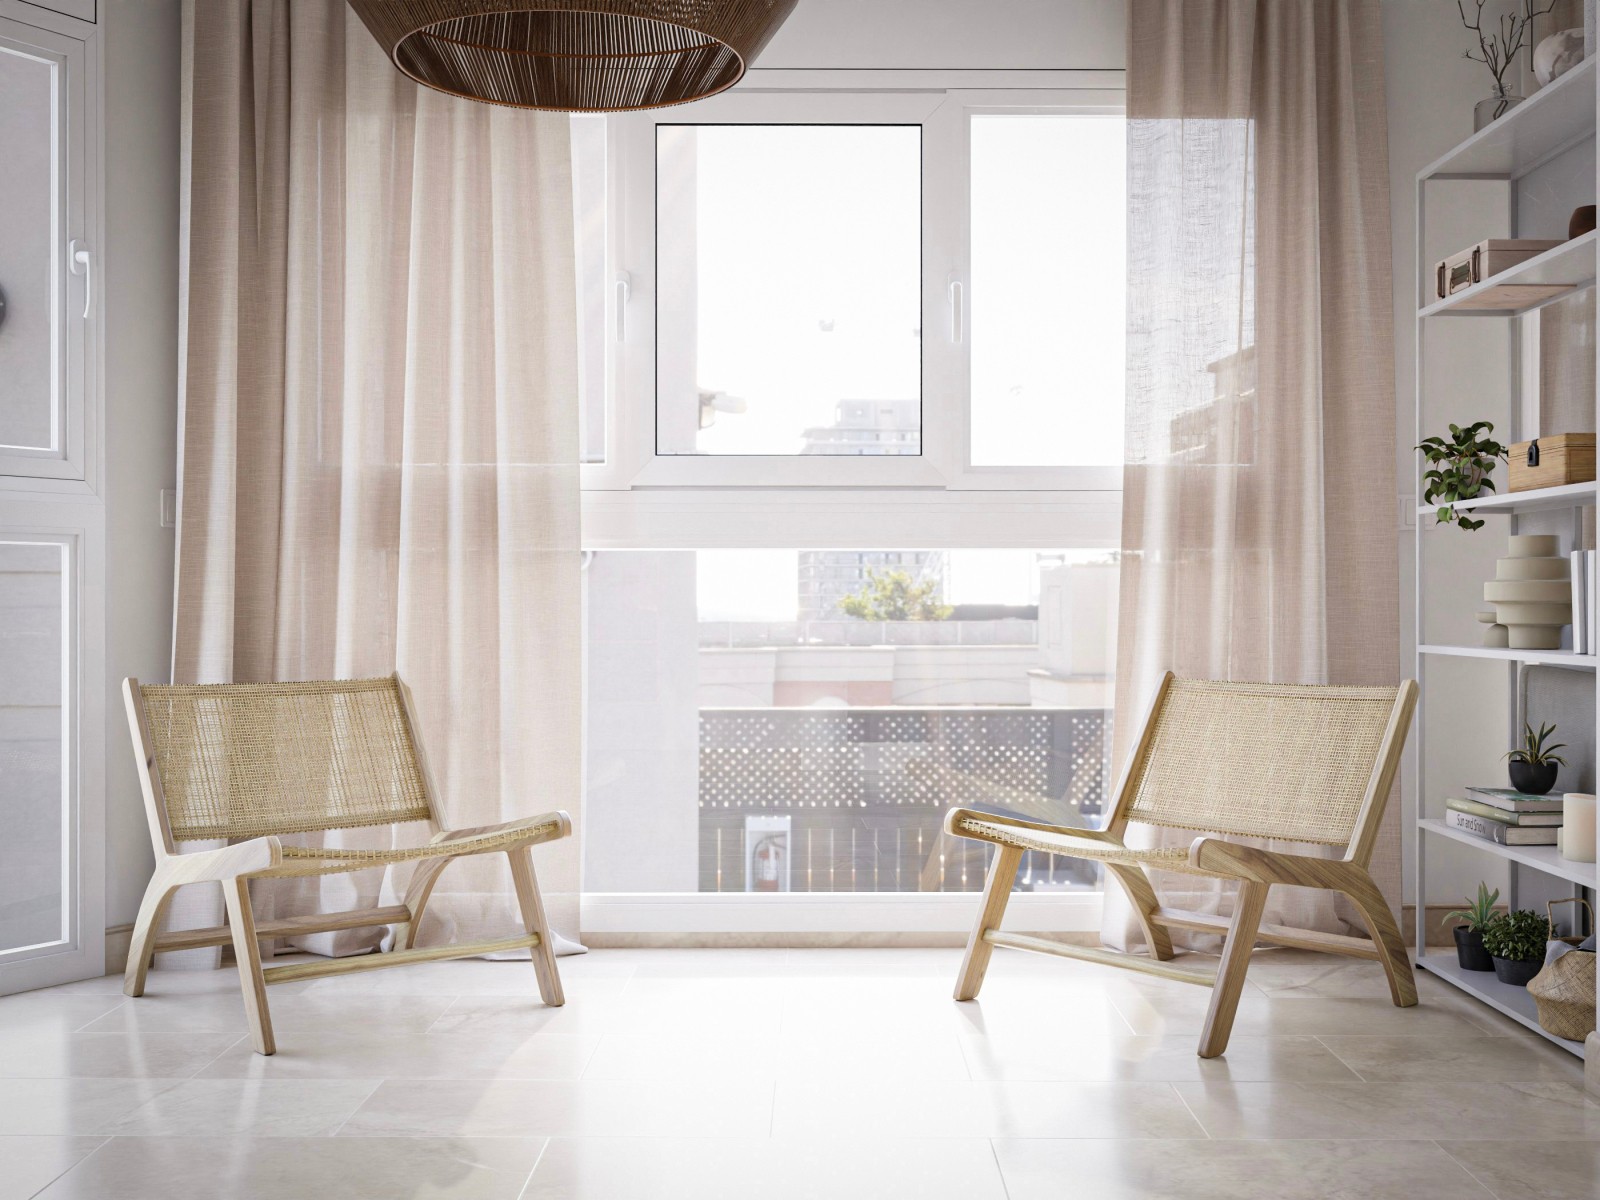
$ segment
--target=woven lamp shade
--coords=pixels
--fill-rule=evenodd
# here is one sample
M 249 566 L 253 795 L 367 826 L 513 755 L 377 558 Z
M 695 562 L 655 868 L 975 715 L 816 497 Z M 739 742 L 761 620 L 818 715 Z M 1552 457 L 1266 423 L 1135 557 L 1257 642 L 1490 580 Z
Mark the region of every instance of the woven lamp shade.
M 563 111 L 619 111 L 667 106 L 704 98 L 733 86 L 799 0 L 348 0 L 398 69 L 421 84 L 456 96 L 515 107 Z

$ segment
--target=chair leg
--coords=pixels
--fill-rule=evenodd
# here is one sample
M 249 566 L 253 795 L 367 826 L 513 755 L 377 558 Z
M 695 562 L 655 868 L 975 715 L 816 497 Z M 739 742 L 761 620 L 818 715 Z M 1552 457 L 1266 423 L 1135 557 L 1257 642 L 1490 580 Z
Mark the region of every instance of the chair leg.
M 1348 896 L 1362 916 L 1372 940 L 1380 952 L 1380 961 L 1384 968 L 1394 1004 L 1399 1007 L 1416 1006 L 1418 999 L 1413 968 L 1391 910 L 1374 882 L 1363 872 L 1361 884 L 1344 889 L 1344 894 Z
M 248 880 L 236 877 L 221 882 L 238 967 L 245 1008 L 255 1049 L 260 1055 L 269 1056 L 275 1053 L 275 1043 L 266 995 L 266 987 L 248 888 Z
M 1257 933 L 1271 884 L 1243 880 L 1239 888 L 1198 1050 L 1199 1057 L 1208 1059 L 1220 1056 L 1227 1047 Z
M 1171 960 L 1175 955 L 1167 929 L 1151 921 L 1151 915 L 1160 905 L 1148 878 L 1141 868 L 1108 863 L 1105 869 L 1118 880 L 1135 911 L 1152 958 L 1162 961 Z
M 989 870 L 979 915 L 969 938 L 953 997 L 959 1001 L 975 999 L 981 987 L 994 946 L 983 938 L 986 931 L 999 929 L 1023 852 L 1020 848 L 1000 845 Z
M 542 1000 L 551 1007 L 563 1006 L 565 1001 L 550 933 L 532 862 L 531 847 L 524 846 L 507 852 L 511 871 L 525 929 L 529 934 L 538 934 L 539 942 L 530 951 Z
M 147 976 L 155 951 L 155 941 L 176 889 L 168 886 L 159 874 L 151 882 L 142 901 L 132 934 L 125 970 L 124 993 L 130 997 L 139 997 L 144 994 Z
M 397 928 L 394 949 L 399 950 L 413 949 L 429 899 L 439 876 L 453 859 L 425 860 L 416 867 L 404 897 L 404 903 L 411 915 L 409 921 Z

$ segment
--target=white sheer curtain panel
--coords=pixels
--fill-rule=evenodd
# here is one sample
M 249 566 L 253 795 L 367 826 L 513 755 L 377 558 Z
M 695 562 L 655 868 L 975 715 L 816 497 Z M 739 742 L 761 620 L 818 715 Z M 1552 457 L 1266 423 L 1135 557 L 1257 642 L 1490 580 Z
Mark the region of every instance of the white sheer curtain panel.
M 1379 0 L 1131 0 L 1129 7 L 1128 124 L 1129 221 L 1127 451 L 1124 484 L 1118 681 L 1118 761 L 1124 761 L 1157 676 L 1168 667 L 1183 676 L 1272 682 L 1392 684 L 1398 673 L 1395 435 L 1386 127 Z M 1364 934 L 1360 920 L 1325 894 L 1275 887 L 1266 921 Z M 1165 905 L 1226 913 L 1231 901 L 1218 881 L 1166 874 L 1155 879 Z M 1393 799 L 1371 870 L 1393 906 L 1399 905 L 1399 805 Z M 1139 940 L 1121 892 L 1108 886 L 1104 939 L 1118 946 Z M 1133 825 L 1132 844 L 1187 843 L 1194 835 Z M 1263 744 L 1262 770 L 1272 770 L 1272 746 Z
M 174 679 L 185 683 L 401 675 L 415 690 L 423 736 L 449 824 L 466 828 L 560 807 L 579 817 L 580 643 L 575 303 L 568 118 L 483 105 L 420 89 L 392 66 L 342 0 L 192 0 L 185 6 L 180 493 Z M 519 925 L 503 855 L 453 864 L 435 890 L 420 939 L 481 937 Z M 258 917 L 396 902 L 406 875 L 365 872 L 263 886 Z M 553 925 L 576 931 L 579 837 L 534 851 Z M 355 953 L 378 945 L 382 929 L 313 935 L 302 946 L 326 954 Z M 411 843 L 427 835 L 416 827 L 327 834 L 352 846 Z

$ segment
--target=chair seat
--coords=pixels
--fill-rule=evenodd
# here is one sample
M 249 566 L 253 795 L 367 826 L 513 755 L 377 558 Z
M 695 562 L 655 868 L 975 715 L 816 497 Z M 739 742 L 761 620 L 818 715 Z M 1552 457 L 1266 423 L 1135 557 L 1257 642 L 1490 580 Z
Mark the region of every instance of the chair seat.
M 484 831 L 443 834 L 436 840 L 423 846 L 382 849 L 282 846 L 283 861 L 280 866 L 253 874 L 252 878 L 295 877 L 350 872 L 410 861 L 445 858 L 502 851 L 517 845 L 530 845 L 557 839 L 564 835 L 565 821 L 559 813 L 547 813 Z
M 1117 842 L 1073 835 L 1070 830 L 1048 830 L 1035 827 L 1023 828 L 1007 823 L 970 816 L 959 818 L 951 824 L 953 831 L 961 835 L 1020 848 L 1088 860 L 1145 867 L 1186 874 L 1226 878 L 1216 872 L 1191 866 L 1188 847 L 1131 848 Z

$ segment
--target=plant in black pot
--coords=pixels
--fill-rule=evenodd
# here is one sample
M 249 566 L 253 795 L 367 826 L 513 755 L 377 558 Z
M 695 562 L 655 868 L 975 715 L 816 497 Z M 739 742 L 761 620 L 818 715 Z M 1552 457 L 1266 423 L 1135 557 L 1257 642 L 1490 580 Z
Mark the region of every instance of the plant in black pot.
M 1554 752 L 1566 747 L 1564 743 L 1546 744 L 1556 730 L 1556 725 L 1543 725 L 1536 733 L 1530 723 L 1526 724 L 1523 745 L 1504 756 L 1509 760 L 1509 777 L 1512 787 L 1521 792 L 1532 795 L 1544 795 L 1554 787 L 1561 767 L 1566 765 L 1565 760 Z
M 1492 957 L 1495 974 L 1501 982 L 1525 987 L 1542 968 L 1550 926 L 1545 916 L 1532 910 L 1519 910 L 1498 915 L 1490 921 L 1483 935 L 1484 946 Z
M 1484 933 L 1496 916 L 1495 908 L 1500 895 L 1498 888 L 1491 893 L 1483 882 L 1479 884 L 1476 901 L 1470 901 L 1467 907 L 1447 914 L 1446 920 L 1460 919 L 1467 923 L 1453 927 L 1453 934 L 1458 954 L 1459 965 L 1466 970 L 1487 972 L 1494 969 L 1494 961 L 1484 946 Z

